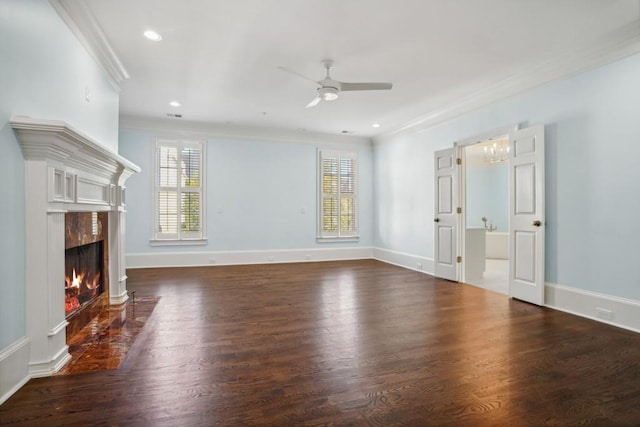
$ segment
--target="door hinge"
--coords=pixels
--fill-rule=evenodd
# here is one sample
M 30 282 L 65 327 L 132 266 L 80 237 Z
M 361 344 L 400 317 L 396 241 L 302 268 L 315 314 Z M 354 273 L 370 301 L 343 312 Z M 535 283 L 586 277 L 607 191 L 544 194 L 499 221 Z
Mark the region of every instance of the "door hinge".
M 459 165 L 463 164 L 462 163 L 462 159 L 461 158 L 457 158 L 456 160 L 456 164 Z
M 457 207 L 457 213 L 460 214 L 462 213 L 462 209 L 461 207 Z
M 456 261 L 457 263 L 461 263 L 462 261 L 462 256 L 457 256 Z

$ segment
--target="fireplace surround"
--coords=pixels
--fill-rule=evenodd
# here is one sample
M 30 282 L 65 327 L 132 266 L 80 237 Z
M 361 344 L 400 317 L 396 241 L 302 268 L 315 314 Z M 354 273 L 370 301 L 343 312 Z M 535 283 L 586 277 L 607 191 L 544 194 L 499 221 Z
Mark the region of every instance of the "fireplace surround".
M 123 304 L 127 299 L 124 253 L 126 193 L 124 184 L 131 175 L 140 171 L 139 167 L 109 150 L 64 122 L 15 116 L 10 122 L 20 142 L 25 161 L 26 263 L 26 326 L 29 343 L 29 359 L 28 368 L 30 378 L 53 375 L 70 359 L 65 333 L 68 323 L 65 317 L 65 258 L 65 213 L 70 212 L 96 212 L 107 216 L 108 229 L 104 270 L 107 278 L 108 303 L 112 305 Z

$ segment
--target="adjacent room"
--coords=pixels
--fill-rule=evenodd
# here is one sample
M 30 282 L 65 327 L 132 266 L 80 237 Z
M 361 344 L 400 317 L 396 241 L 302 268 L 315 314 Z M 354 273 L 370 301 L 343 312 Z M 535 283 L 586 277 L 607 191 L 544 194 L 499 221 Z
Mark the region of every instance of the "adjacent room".
M 637 425 L 640 421 L 640 270 L 633 260 L 638 257 L 640 157 L 640 1 L 529 0 L 192 0 L 0 0 L 0 255 L 0 425 L 457 425 Z

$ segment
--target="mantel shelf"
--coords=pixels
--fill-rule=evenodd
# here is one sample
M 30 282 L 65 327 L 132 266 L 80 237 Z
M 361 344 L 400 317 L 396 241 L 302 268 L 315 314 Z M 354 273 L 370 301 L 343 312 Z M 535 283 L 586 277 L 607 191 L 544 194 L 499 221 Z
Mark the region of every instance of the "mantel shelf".
M 121 175 L 125 180 L 134 173 L 140 172 L 140 167 L 111 151 L 63 121 L 36 119 L 28 117 L 15 117 L 9 122 L 17 134 L 26 160 L 45 160 L 60 163 L 106 177 L 110 179 L 115 175 Z

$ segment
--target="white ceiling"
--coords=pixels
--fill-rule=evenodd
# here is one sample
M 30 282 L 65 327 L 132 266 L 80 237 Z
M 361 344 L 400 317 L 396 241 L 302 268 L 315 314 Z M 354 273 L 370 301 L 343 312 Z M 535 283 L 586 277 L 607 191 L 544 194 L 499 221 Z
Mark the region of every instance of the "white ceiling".
M 131 78 L 121 82 L 121 116 L 204 122 L 215 126 L 273 128 L 340 134 L 344 131 L 366 137 L 395 131 L 411 124 L 434 119 L 464 100 L 494 99 L 546 82 L 535 74 L 553 78 L 565 76 L 595 63 L 583 60 L 596 52 L 609 50 L 628 37 L 629 29 L 638 26 L 639 2 L 624 0 L 181 0 L 57 0 L 71 11 L 82 1 L 96 21 L 91 25 L 102 32 Z M 282 65 L 319 81 L 325 75 L 321 62 L 325 57 L 335 61 L 331 76 L 342 81 L 390 81 L 395 84 L 391 91 L 343 92 L 338 100 L 307 109 L 303 108 L 315 95 L 315 84 L 277 69 Z M 141 35 L 148 28 L 163 34 L 162 42 L 150 42 Z M 167 118 L 167 113 L 183 114 L 183 119 Z M 171 99 L 183 103 L 179 108 L 169 107 Z M 371 127 L 374 121 L 382 124 L 378 130 Z M 481 105 L 468 101 L 468 109 Z M 512 84 L 509 90 L 497 90 Z

